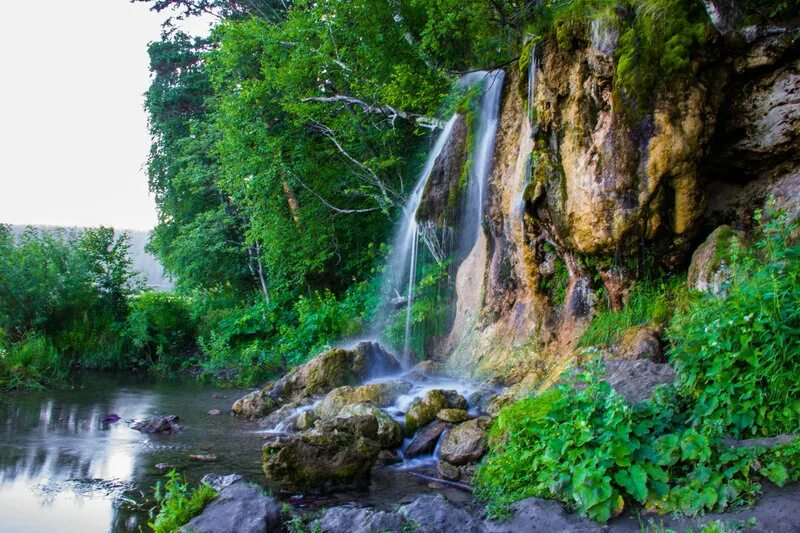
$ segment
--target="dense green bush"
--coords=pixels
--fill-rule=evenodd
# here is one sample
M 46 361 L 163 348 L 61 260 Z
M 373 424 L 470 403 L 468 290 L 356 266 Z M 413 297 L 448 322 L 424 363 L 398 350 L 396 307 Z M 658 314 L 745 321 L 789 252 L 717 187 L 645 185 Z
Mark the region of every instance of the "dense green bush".
M 217 492 L 210 486 L 202 482 L 197 488 L 192 489 L 186 481 L 173 469 L 166 476 L 166 480 L 163 485 L 158 481 L 154 488 L 154 495 L 157 505 L 150 512 L 151 521 L 147 524 L 156 533 L 173 533 L 188 522 L 195 516 L 201 513 L 204 507 L 217 497 Z
M 144 292 L 131 299 L 124 334 L 133 354 L 128 362 L 128 366 L 150 367 L 157 364 L 163 368 L 171 368 L 191 361 L 185 360 L 182 356 L 194 346 L 196 332 L 189 305 L 184 298 L 174 294 L 154 292 Z
M 765 218 L 759 212 L 755 217 L 759 225 L 755 241 L 743 251 L 737 247 L 730 247 L 731 279 L 727 297 L 720 300 L 710 295 L 700 294 L 674 317 L 669 331 L 671 360 L 678 373 L 678 383 L 682 391 L 696 400 L 692 416 L 695 422 L 714 423 L 735 436 L 768 435 L 800 431 L 800 263 L 800 246 L 792 244 L 792 234 L 799 226 L 777 212 Z
M 68 363 L 60 357 L 56 349 L 46 337 L 40 334 L 27 335 L 16 343 L 10 343 L 4 333 L 0 329 L 0 391 L 18 389 L 42 388 L 63 379 L 67 372 L 69 367 Z

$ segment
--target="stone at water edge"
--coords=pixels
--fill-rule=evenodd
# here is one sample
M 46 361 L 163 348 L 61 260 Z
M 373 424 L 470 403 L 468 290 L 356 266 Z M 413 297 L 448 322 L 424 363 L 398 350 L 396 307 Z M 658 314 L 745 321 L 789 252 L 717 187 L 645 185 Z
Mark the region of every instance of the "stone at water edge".
M 419 428 L 424 426 L 435 419 L 438 412 L 444 409 L 450 408 L 467 410 L 468 406 L 467 401 L 455 391 L 435 389 L 427 392 L 424 397 L 416 400 L 412 403 L 405 415 L 405 431 L 407 436 L 413 435 Z
M 485 454 L 488 449 L 486 438 L 486 433 L 491 423 L 491 417 L 481 417 L 456 425 L 444 436 L 440 450 L 440 455 L 443 460 L 456 466 L 476 462 Z
M 304 431 L 313 428 L 314 425 L 318 418 L 313 410 L 308 410 L 299 414 L 294 422 L 295 429 L 299 431 Z
M 242 481 L 243 477 L 237 474 L 232 474 L 223 476 L 215 473 L 210 473 L 203 476 L 200 483 L 205 483 L 212 487 L 215 491 L 219 492 L 225 488 L 235 483 Z
M 439 420 L 436 420 L 418 431 L 404 451 L 405 457 L 410 458 L 433 452 L 440 437 L 451 425 Z
M 368 403 L 346 405 L 338 414 L 336 418 L 344 418 L 370 416 L 375 418 L 378 424 L 376 439 L 383 449 L 395 449 L 401 446 L 403 441 L 403 431 L 400 425 L 392 418 L 377 407 Z
M 418 527 L 414 530 L 418 533 L 436 533 L 447 532 L 470 533 L 481 533 L 483 529 L 480 522 L 463 509 L 456 507 L 440 494 L 429 494 L 418 498 L 410 504 L 403 506 L 399 512 Z
M 460 409 L 442 409 L 437 413 L 436 418 L 442 421 L 455 424 L 463 422 L 468 420 L 472 418 L 466 410 Z
M 445 461 L 439 461 L 437 464 L 437 474 L 443 479 L 453 481 L 458 481 L 460 478 L 460 471 L 458 467 L 449 463 Z
M 176 415 L 167 415 L 165 416 L 157 416 L 141 421 L 136 422 L 131 425 L 131 429 L 149 434 L 171 434 L 179 432 L 182 426 L 178 425 L 179 417 Z
M 337 416 L 344 406 L 351 404 L 370 402 L 379 407 L 384 407 L 394 404 L 399 397 L 409 392 L 413 386 L 410 382 L 402 380 L 356 386 L 345 386 L 339 387 L 329 392 L 315 410 L 318 418 L 327 419 Z
M 221 410 L 217 409 L 212 409 L 208 411 L 207 414 L 211 416 L 217 416 L 221 414 Z
M 179 530 L 185 533 L 265 533 L 282 530 L 280 503 L 263 493 L 261 489 L 249 485 L 240 481 L 223 488 L 215 499 L 208 504 L 200 515 L 195 517 Z
M 356 348 L 349 350 L 337 348 L 326 351 L 304 364 L 299 366 L 277 381 L 236 401 L 232 407 L 233 414 L 254 418 L 266 416 L 285 404 L 302 400 L 314 395 L 326 394 L 337 387 L 356 384 L 366 379 L 399 371 L 400 367 L 395 358 L 376 343 L 362 342 Z
M 371 470 L 376 461 L 381 448 L 377 441 L 378 423 L 374 417 L 352 417 L 320 423 L 315 430 L 279 437 L 263 446 L 263 469 L 267 478 L 280 484 L 283 489 L 304 492 L 319 492 L 341 488 L 366 486 L 369 482 Z
M 312 525 L 312 531 L 314 526 L 319 526 L 320 530 L 326 533 L 366 533 L 389 532 L 402 532 L 408 523 L 401 514 L 356 507 L 352 505 L 329 508 L 320 520 Z

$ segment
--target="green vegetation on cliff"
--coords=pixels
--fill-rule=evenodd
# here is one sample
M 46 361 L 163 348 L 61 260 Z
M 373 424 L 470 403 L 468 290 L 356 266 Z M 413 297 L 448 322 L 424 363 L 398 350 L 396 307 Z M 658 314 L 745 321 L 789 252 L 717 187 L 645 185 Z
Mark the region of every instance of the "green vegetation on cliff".
M 674 386 L 662 388 L 648 401 L 630 405 L 603 380 L 603 367 L 599 362 L 591 363 L 574 380 L 565 374 L 565 382 L 556 389 L 503 408 L 492 430 L 491 453 L 478 472 L 478 494 L 499 514 L 507 504 L 531 496 L 557 498 L 601 523 L 620 513 L 624 506 L 638 504 L 664 512 L 700 513 L 720 510 L 754 501 L 762 479 L 780 485 L 800 479 L 800 440 L 769 449 L 760 446 L 732 447 L 728 438 L 770 437 L 800 431 L 800 390 L 797 386 L 800 288 L 800 249 L 795 236 L 799 226 L 780 214 L 756 215 L 757 236 L 747 249 L 731 247 L 731 275 L 726 297 L 693 292 L 673 316 L 668 329 L 670 361 L 678 373 Z M 649 322 L 659 306 L 655 308 L 621 312 L 617 316 L 640 315 Z M 611 340 L 598 335 L 599 327 L 586 340 Z M 642 306 L 634 294 L 629 305 Z

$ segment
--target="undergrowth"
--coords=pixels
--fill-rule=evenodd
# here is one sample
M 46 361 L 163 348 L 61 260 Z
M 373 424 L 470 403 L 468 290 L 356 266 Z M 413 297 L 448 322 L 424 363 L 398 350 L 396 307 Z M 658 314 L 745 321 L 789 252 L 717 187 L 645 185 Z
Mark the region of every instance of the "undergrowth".
M 532 496 L 554 498 L 596 521 L 605 522 L 629 506 L 695 515 L 753 503 L 765 479 L 779 486 L 800 479 L 800 440 L 769 449 L 761 447 L 731 447 L 727 438 L 800 431 L 800 387 L 797 380 L 800 345 L 800 261 L 800 249 L 793 239 L 798 227 L 778 212 L 764 217 L 757 212 L 758 228 L 750 248 L 732 247 L 730 284 L 726 299 L 693 293 L 674 315 L 669 328 L 670 358 L 677 372 L 676 385 L 659 388 L 650 400 L 630 405 L 603 380 L 604 370 L 599 359 L 589 364 L 572 379 L 567 373 L 558 388 L 503 408 L 490 432 L 490 453 L 477 472 L 477 493 L 495 516 L 501 516 L 512 502 Z M 611 341 L 611 332 L 648 320 L 666 310 L 666 296 L 678 287 L 674 282 L 658 288 L 643 286 L 631 298 L 631 310 L 607 317 L 584 342 Z
M 154 487 L 154 495 L 157 505 L 150 512 L 151 521 L 147 524 L 156 533 L 171 533 L 176 531 L 200 513 L 208 503 L 215 499 L 217 495 L 216 491 L 210 486 L 204 483 L 193 489 L 189 485 L 182 476 L 173 469 L 166 476 L 166 480 L 163 485 L 158 481 Z

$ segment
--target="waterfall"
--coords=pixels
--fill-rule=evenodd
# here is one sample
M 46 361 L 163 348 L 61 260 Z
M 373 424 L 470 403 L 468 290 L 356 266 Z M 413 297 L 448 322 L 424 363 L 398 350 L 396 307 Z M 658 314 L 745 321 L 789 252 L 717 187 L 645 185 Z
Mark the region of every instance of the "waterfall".
M 469 173 L 469 181 L 462 209 L 458 255 L 462 258 L 468 254 L 476 242 L 483 222 L 485 198 L 494 155 L 494 149 L 498 126 L 500 110 L 500 103 L 505 75 L 503 69 L 490 72 L 475 73 L 471 76 L 480 76 L 485 87 L 479 105 L 477 128 L 472 152 L 470 156 L 472 162 Z
M 532 127 L 533 125 L 535 110 L 534 102 L 536 81 L 536 73 L 538 69 L 538 59 L 537 52 L 538 44 L 533 44 L 531 47 L 531 52 L 529 68 L 528 85 L 527 97 L 528 115 L 529 120 Z
M 384 314 L 404 305 L 406 309 L 406 317 L 404 346 L 401 363 L 408 367 L 410 334 L 412 322 L 412 308 L 416 277 L 416 263 L 418 246 L 419 226 L 416 215 L 426 185 L 436 160 L 449 139 L 456 119 L 455 114 L 445 125 L 428 156 L 424 167 L 414 188 L 408 198 L 394 236 L 392 250 L 387 267 L 382 289 L 382 298 L 379 309 L 379 314 Z M 379 322 L 375 325 L 380 329 L 384 325 Z

